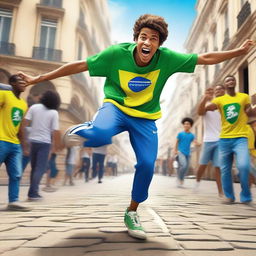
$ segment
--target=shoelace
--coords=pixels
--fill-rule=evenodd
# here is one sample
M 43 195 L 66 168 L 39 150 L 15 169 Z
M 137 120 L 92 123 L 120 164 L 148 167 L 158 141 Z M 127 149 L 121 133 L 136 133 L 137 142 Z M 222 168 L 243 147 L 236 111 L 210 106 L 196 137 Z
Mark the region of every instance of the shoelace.
M 130 214 L 131 219 L 134 226 L 139 227 L 141 226 L 140 220 L 138 215 L 135 213 L 134 214 Z

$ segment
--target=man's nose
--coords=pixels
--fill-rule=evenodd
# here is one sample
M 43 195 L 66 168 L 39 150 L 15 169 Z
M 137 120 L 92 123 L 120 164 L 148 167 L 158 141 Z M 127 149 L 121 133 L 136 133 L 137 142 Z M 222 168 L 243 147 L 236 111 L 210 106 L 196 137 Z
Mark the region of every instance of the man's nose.
M 150 45 L 150 39 L 146 39 L 144 43 L 148 45 Z

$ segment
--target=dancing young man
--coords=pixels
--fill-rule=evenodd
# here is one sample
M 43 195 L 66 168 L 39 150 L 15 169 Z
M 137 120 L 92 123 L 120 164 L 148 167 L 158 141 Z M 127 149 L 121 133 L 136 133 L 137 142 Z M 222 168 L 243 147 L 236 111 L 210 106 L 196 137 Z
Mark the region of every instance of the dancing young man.
M 158 142 L 157 129 L 154 121 L 162 116 L 159 101 L 160 95 L 167 80 L 171 75 L 177 72 L 193 72 L 196 64 L 215 64 L 247 53 L 253 44 L 253 40 L 246 40 L 240 48 L 228 51 L 202 54 L 182 54 L 160 47 L 168 36 L 168 25 L 162 17 L 147 14 L 139 17 L 134 26 L 134 43 L 124 43 L 112 46 L 94 56 L 89 57 L 85 60 L 69 63 L 51 72 L 33 77 L 20 72 L 21 78 L 25 80 L 28 85 L 89 70 L 90 76 L 97 76 L 106 77 L 104 88 L 105 97 L 103 106 L 99 110 L 97 115 L 93 122 L 81 124 L 72 128 L 66 133 L 65 140 L 69 142 L 76 139 L 85 141 L 84 145 L 88 147 L 96 147 L 111 143 L 112 136 L 124 131 L 128 131 L 131 143 L 136 155 L 137 161 L 130 205 L 125 212 L 124 220 L 130 235 L 145 240 L 146 234 L 140 223 L 137 213 L 137 208 L 139 204 L 147 199 L 149 186 L 152 178 L 157 154 Z

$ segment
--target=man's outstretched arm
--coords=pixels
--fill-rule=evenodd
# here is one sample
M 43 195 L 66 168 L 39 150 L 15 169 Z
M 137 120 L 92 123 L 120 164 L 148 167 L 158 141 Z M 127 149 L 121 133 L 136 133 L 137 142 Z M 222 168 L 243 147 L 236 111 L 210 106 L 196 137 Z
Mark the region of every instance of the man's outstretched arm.
M 230 59 L 247 54 L 250 50 L 252 47 L 256 45 L 256 42 L 252 40 L 248 39 L 241 45 L 241 47 L 231 50 L 228 51 L 212 52 L 201 54 L 199 54 L 197 64 L 200 65 L 204 65 L 217 64 Z
M 48 80 L 56 79 L 57 78 L 74 74 L 86 71 L 88 70 L 88 66 L 86 61 L 82 60 L 83 61 L 78 61 L 65 64 L 57 69 L 54 70 L 50 72 L 36 76 L 31 76 L 26 74 L 22 72 L 18 72 L 18 75 L 26 82 L 26 86 L 37 83 L 42 82 Z

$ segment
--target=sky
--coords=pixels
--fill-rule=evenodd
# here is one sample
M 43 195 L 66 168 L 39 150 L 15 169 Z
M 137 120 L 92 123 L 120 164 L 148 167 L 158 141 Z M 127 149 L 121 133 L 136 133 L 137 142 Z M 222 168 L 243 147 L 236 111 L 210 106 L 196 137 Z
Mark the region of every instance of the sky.
M 169 33 L 167 41 L 162 45 L 178 52 L 185 52 L 184 44 L 194 20 L 196 16 L 196 10 L 195 8 L 197 0 L 156 0 L 152 1 L 148 0 L 108 0 L 111 19 L 111 29 L 112 41 L 117 43 L 126 42 L 133 42 L 133 25 L 139 16 L 146 13 L 158 15 L 164 17 L 164 18 L 168 24 L 168 29 Z M 161 95 L 161 107 L 164 113 L 173 92 L 176 86 L 176 74 L 169 78 Z
M 183 46 L 187 36 L 191 27 L 196 14 L 195 9 L 196 0 L 156 0 L 152 1 L 146 0 L 109 0 L 109 6 L 111 18 L 112 41 L 120 43 L 123 42 L 131 42 L 133 39 L 133 26 L 135 21 L 140 15 L 148 13 L 158 15 L 164 17 L 168 25 L 169 34 L 168 39 L 163 46 L 170 48 L 177 51 L 183 52 L 185 51 Z

